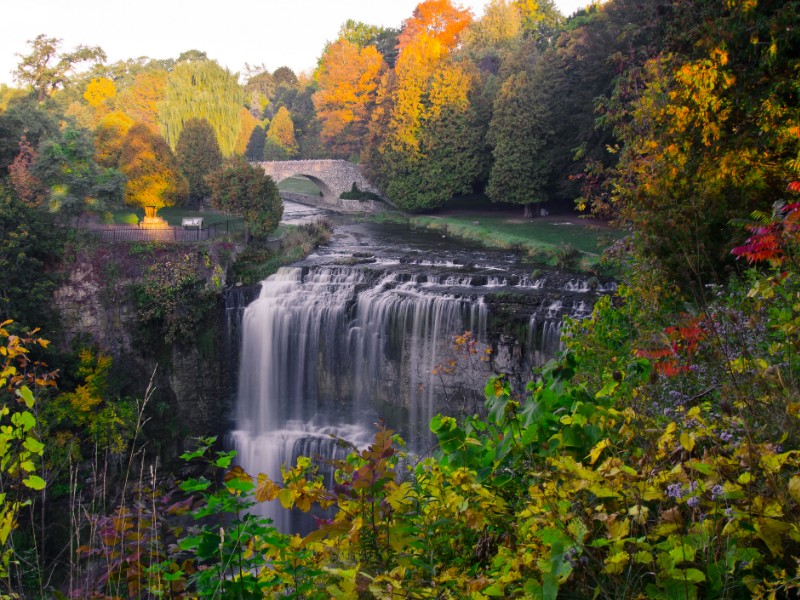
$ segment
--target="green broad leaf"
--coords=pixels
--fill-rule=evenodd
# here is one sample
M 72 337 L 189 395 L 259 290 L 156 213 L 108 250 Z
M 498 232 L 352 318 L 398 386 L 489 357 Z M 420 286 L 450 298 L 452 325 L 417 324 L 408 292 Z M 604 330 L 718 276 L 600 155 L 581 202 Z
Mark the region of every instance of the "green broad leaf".
M 196 549 L 200 544 L 202 540 L 202 536 L 193 536 L 182 539 L 177 545 L 183 550 L 189 550 Z
M 184 577 L 185 573 L 180 570 L 170 573 L 163 573 L 163 577 L 165 581 L 178 581 Z
M 23 484 L 27 487 L 39 491 L 45 488 L 46 484 L 45 480 L 38 476 L 34 475 L 31 475 L 23 480 Z
M 688 468 L 698 472 L 705 475 L 710 475 L 717 470 L 710 464 L 698 461 L 690 460 L 685 463 Z
M 431 431 L 438 434 L 441 431 L 451 431 L 457 428 L 457 422 L 453 417 L 445 416 L 438 414 L 431 419 L 430 426 Z
M 706 577 L 703 572 L 695 568 L 682 569 L 682 577 L 691 582 L 700 583 L 706 581 Z
M 21 398 L 25 404 L 29 409 L 33 408 L 35 401 L 34 397 L 32 392 L 27 386 L 23 385 L 16 391 L 17 395 Z
M 44 448 L 44 444 L 32 437 L 26 437 L 24 444 L 23 444 L 26 449 L 32 453 L 40 455 Z
M 187 452 L 180 455 L 181 459 L 188 462 L 193 459 L 202 457 L 205 454 L 206 448 L 202 448 L 192 452 Z
M 206 491 L 210 487 L 211 483 L 206 479 L 201 477 L 200 479 L 190 479 L 183 482 L 179 486 L 182 491 L 191 493 L 192 492 Z
M 612 379 L 606 382 L 602 389 L 595 394 L 595 398 L 598 399 L 606 398 L 612 396 L 615 391 L 619 386 L 619 382 Z
M 251 492 L 255 487 L 255 483 L 251 480 L 237 479 L 230 480 L 225 484 L 227 488 L 236 491 L 244 493 Z
M 11 419 L 12 425 L 26 432 L 35 427 L 36 423 L 35 417 L 29 412 L 23 411 L 12 415 Z
M 691 546 L 687 544 L 682 544 L 670 550 L 669 555 L 674 565 L 677 565 L 684 562 L 690 562 L 694 561 L 695 555 L 695 549 Z
M 228 469 L 232 461 L 235 456 L 235 451 L 230 452 L 222 453 L 215 459 L 213 464 L 218 467 L 224 469 Z
M 499 583 L 494 583 L 489 586 L 483 590 L 482 594 L 492 597 L 505 597 L 505 593 L 504 586 Z

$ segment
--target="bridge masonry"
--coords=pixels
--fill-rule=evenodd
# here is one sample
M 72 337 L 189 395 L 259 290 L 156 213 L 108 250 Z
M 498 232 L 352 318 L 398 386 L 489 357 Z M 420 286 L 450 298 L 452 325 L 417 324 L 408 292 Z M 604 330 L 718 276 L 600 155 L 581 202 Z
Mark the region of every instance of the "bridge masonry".
M 380 194 L 379 190 L 365 177 L 360 166 L 345 160 L 296 160 L 292 161 L 269 161 L 256 163 L 278 183 L 292 176 L 305 176 L 316 184 L 322 192 L 322 197 L 317 197 L 291 193 L 281 192 L 283 198 L 342 212 L 374 212 L 385 209 L 383 202 L 339 199 L 342 193 L 351 191 L 354 182 L 359 190 Z

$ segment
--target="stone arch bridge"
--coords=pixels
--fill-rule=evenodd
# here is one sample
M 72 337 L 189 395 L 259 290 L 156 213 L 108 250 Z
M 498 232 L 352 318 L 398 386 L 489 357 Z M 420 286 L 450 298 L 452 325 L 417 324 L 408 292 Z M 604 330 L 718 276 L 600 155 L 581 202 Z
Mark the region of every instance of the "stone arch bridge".
M 312 196 L 305 196 L 281 192 L 282 197 L 316 205 L 325 208 L 349 212 L 373 211 L 377 209 L 375 203 L 370 201 L 344 200 L 338 198 L 343 192 L 351 191 L 354 182 L 360 191 L 372 192 L 379 195 L 379 191 L 365 176 L 360 165 L 344 160 L 289 160 L 285 161 L 269 161 L 256 163 L 278 183 L 292 176 L 304 176 L 314 182 L 321 190 L 323 196 L 318 199 Z

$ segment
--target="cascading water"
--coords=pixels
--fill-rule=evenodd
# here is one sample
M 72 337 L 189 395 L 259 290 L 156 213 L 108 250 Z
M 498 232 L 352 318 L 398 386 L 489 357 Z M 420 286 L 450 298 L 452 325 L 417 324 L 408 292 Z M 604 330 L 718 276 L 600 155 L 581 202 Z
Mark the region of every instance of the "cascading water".
M 499 346 L 489 330 L 500 321 L 517 320 L 528 338 L 503 342 L 513 349 L 503 352 L 493 347 L 495 359 L 522 371 L 543 363 L 557 351 L 562 314 L 586 311 L 592 303 L 587 290 L 580 289 L 581 299 L 563 300 L 565 283 L 549 287 L 545 277 L 532 282 L 522 273 L 506 266 L 500 276 L 496 264 L 484 267 L 445 255 L 435 261 L 395 242 L 390 253 L 373 244 L 376 238 L 335 240 L 321 255 L 280 270 L 262 283 L 260 295 L 245 308 L 241 323 L 242 339 L 234 429 L 228 437 L 242 467 L 251 474 L 264 473 L 279 481 L 281 465 L 292 465 L 298 455 L 342 458 L 349 451 L 336 441 L 339 437 L 360 448 L 368 444 L 374 435 L 376 422 L 383 418 L 391 429 L 399 430 L 413 449 L 424 452 L 430 440 L 427 424 L 437 411 L 448 412 L 446 383 L 456 388 L 459 382 L 445 382 L 435 369 L 453 354 L 453 338 L 468 329 L 483 346 Z M 302 528 L 288 512 L 266 504 L 258 508 L 285 531 Z M 352 264 L 355 255 L 366 257 L 362 264 Z

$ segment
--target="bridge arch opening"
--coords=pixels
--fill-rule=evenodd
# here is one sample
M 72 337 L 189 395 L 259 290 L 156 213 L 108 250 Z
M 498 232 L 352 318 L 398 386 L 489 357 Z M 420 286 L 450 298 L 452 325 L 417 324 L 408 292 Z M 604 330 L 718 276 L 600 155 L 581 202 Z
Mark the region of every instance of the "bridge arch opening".
M 324 181 L 314 176 L 298 173 L 286 177 L 276 182 L 280 191 L 295 193 L 312 196 L 320 196 L 329 199 L 335 199 L 336 195 Z

